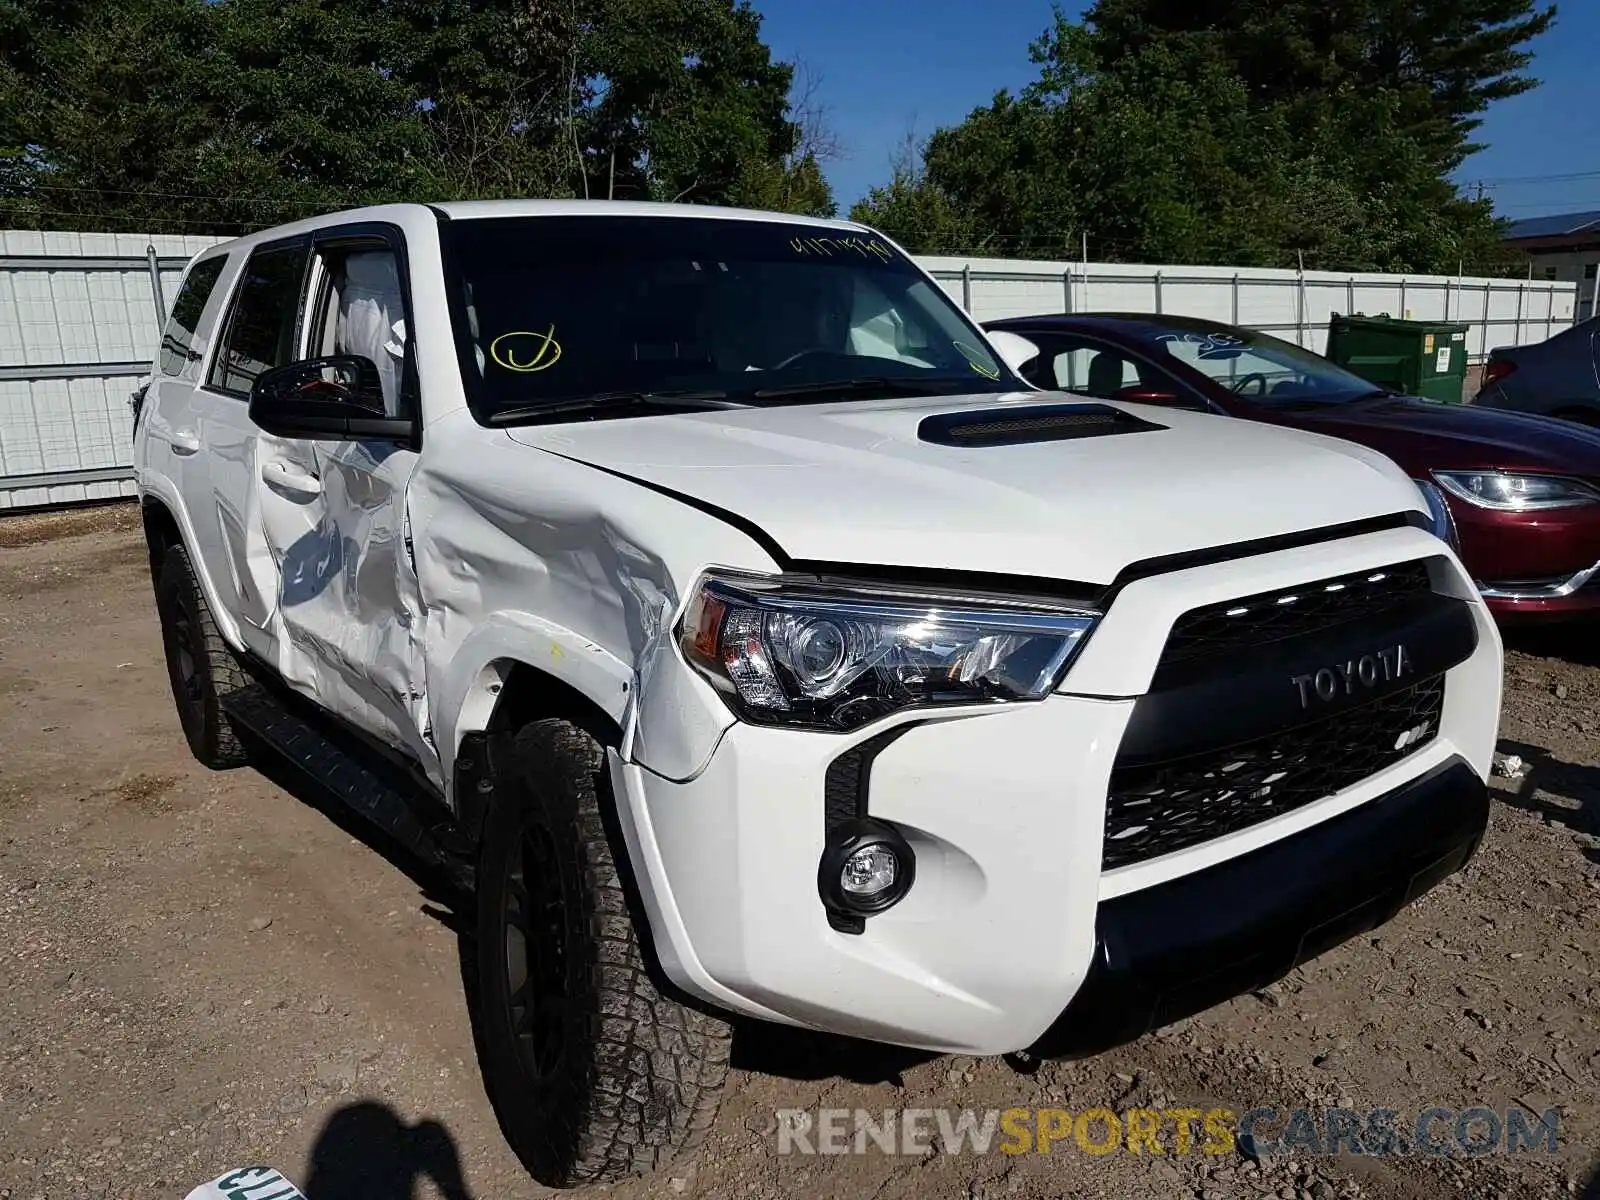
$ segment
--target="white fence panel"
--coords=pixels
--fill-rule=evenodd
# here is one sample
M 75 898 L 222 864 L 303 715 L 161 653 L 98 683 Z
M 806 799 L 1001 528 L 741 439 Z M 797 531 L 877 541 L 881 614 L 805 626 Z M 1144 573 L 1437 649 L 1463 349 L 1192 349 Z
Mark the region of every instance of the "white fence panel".
M 1326 347 L 1328 322 L 1334 314 L 1383 314 L 1415 320 L 1466 323 L 1468 356 L 1476 363 L 1498 346 L 1541 341 L 1575 322 L 1579 287 L 1570 282 L 1279 270 L 936 257 L 920 260 L 951 294 L 981 320 L 1049 312 L 1152 312 L 1208 318 L 1262 330 L 1322 353 Z
M 188 258 L 220 239 L 182 236 L 0 231 L 0 509 L 110 498 L 131 493 L 131 431 L 127 398 L 151 360 L 159 335 L 156 295 L 148 258 L 155 253 L 162 304 L 170 306 Z

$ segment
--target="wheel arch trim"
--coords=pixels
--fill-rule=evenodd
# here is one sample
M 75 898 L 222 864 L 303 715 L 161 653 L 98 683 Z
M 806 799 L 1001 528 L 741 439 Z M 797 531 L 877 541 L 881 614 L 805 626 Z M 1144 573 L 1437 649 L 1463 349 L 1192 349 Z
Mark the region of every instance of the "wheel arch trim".
M 187 552 L 193 572 L 217 629 L 232 649 L 243 652 L 244 648 L 235 617 L 222 603 L 202 557 L 197 552 L 197 540 L 187 507 L 178 488 L 167 477 L 140 471 L 137 481 L 141 508 L 156 507 L 162 508 L 178 532 L 181 543 Z
M 499 612 L 482 619 L 435 676 L 435 702 L 430 706 L 436 718 L 435 738 L 445 778 L 454 781 L 454 763 L 466 736 L 489 731 L 504 714 L 502 706 L 514 677 L 530 672 L 524 679 L 544 679 L 575 696 L 612 726 L 620 737 L 631 717 L 635 689 L 634 670 L 617 656 L 580 634 L 528 612 Z M 451 805 L 459 808 L 452 783 Z

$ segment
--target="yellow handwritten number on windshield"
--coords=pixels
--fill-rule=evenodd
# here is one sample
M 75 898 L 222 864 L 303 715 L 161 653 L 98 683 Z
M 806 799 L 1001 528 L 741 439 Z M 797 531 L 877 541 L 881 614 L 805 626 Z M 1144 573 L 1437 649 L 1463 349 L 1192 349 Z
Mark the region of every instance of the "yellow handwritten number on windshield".
M 490 346 L 490 355 L 496 363 L 511 371 L 525 373 L 542 371 L 555 365 L 561 357 L 561 347 L 554 337 L 554 323 L 543 333 L 531 331 L 512 331 L 495 338 Z M 526 339 L 525 344 L 515 339 Z
M 987 378 L 996 380 L 1000 378 L 1000 369 L 976 348 L 967 343 L 957 340 L 951 344 L 966 358 L 973 371 Z

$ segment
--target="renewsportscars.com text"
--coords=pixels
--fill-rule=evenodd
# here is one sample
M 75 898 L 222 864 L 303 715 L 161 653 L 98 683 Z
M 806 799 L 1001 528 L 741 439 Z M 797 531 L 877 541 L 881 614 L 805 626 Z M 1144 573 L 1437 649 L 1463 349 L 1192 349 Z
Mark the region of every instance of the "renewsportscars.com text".
M 1226 1155 L 1241 1147 L 1253 1154 L 1482 1156 L 1489 1153 L 1558 1152 L 1559 1116 L 1554 1108 L 1538 1116 L 1516 1105 L 1501 1112 L 1482 1106 L 1456 1109 L 1433 1105 L 1410 1114 L 1383 1108 L 1284 1109 L 1268 1106 L 1240 1113 L 1224 1108 L 1132 1108 L 1117 1112 L 1100 1106 L 1076 1112 L 1061 1108 L 954 1109 L 778 1109 L 776 1140 L 779 1155 L 887 1154 L 921 1157 L 933 1152 L 981 1155 L 996 1151 L 1010 1155 L 1054 1153 L 1183 1155 Z

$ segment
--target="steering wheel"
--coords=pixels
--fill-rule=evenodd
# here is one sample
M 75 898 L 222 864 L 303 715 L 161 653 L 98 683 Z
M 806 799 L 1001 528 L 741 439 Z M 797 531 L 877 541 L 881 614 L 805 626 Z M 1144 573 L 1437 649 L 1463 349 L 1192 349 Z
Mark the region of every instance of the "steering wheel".
M 783 370 L 809 358 L 826 357 L 840 357 L 839 353 L 822 347 L 814 347 L 801 350 L 784 358 L 773 366 L 771 370 Z
M 1236 394 L 1243 395 L 1247 385 L 1253 382 L 1258 385 L 1257 395 L 1266 396 L 1268 389 L 1268 382 L 1264 374 L 1258 372 L 1245 375 L 1234 382 L 1231 386 L 1231 390 Z

